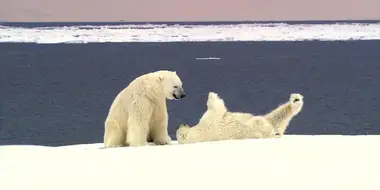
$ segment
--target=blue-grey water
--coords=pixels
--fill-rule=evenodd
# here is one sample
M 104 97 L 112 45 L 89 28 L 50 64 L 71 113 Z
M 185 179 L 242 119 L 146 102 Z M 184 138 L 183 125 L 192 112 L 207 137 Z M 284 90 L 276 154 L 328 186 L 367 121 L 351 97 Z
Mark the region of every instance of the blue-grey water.
M 182 123 L 196 124 L 205 110 L 208 91 L 215 91 L 224 99 L 230 111 L 240 111 L 263 114 L 288 100 L 290 93 L 302 93 L 306 99 L 303 111 L 292 120 L 288 129 L 288 134 L 305 134 L 309 135 L 328 134 L 357 135 L 380 134 L 380 41 L 369 41 L 332 41 L 328 42 L 314 41 L 292 42 L 234 42 L 128 43 L 63 44 L 0 43 L 0 145 L 12 144 L 61 145 L 102 142 L 104 129 L 103 124 L 109 108 L 116 95 L 136 77 L 147 72 L 163 69 L 175 70 L 182 79 L 187 96 L 184 100 L 168 101 L 169 123 L 169 132 L 173 140 L 178 125 Z M 202 57 L 219 57 L 221 60 L 196 60 Z

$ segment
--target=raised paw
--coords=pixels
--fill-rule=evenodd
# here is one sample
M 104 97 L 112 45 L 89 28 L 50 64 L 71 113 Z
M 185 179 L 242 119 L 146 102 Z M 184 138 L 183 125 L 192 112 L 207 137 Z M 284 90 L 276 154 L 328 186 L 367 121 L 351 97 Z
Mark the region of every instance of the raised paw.
M 302 95 L 297 93 L 293 93 L 292 95 L 291 93 L 290 99 L 290 103 L 293 104 L 298 104 L 303 103 L 303 97 Z
M 211 99 L 215 99 L 219 98 L 218 94 L 214 92 L 209 92 L 208 98 Z
M 304 97 L 300 94 L 294 93 L 292 95 L 291 93 L 290 99 L 290 103 L 292 110 L 293 114 L 296 114 L 300 112 L 302 108 L 304 103 L 303 98 Z

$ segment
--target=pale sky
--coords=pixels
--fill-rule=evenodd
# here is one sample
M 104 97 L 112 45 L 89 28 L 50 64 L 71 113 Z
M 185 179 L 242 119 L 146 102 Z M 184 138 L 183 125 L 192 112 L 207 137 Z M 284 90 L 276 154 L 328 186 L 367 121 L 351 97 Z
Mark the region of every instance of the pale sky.
M 380 19 L 380 0 L 0 0 L 0 21 L 35 22 L 48 22 L 52 21 L 61 22 L 88 21 L 118 21 L 122 20 L 127 21 L 237 21 L 283 20 L 361 20 Z

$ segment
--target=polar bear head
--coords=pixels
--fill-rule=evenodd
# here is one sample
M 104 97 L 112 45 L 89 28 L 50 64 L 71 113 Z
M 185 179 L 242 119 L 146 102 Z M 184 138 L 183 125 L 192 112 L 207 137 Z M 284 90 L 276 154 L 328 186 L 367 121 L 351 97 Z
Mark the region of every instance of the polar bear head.
M 163 72 L 160 76 L 160 81 L 162 82 L 163 86 L 163 91 L 166 98 L 170 100 L 174 100 L 172 99 L 178 100 L 183 98 L 186 96 L 184 90 L 182 86 L 182 82 L 178 75 L 177 75 L 175 71 L 168 71 L 164 73 Z

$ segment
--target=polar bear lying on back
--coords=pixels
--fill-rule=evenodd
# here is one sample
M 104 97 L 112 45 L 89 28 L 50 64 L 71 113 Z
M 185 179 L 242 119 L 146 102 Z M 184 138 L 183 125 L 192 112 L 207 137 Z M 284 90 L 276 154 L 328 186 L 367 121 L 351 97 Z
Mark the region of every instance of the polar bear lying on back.
M 181 124 L 176 133 L 177 140 L 179 144 L 192 143 L 210 141 L 214 141 L 234 139 L 243 139 L 262 138 L 279 137 L 283 136 L 291 119 L 300 112 L 303 106 L 303 96 L 300 94 L 291 94 L 289 101 L 279 106 L 279 107 L 267 114 L 262 116 L 255 116 L 249 113 L 233 112 L 229 112 L 225 105 L 223 100 L 215 92 L 210 92 L 208 96 L 207 107 L 206 111 L 199 121 L 198 124 L 192 127 L 186 124 Z

